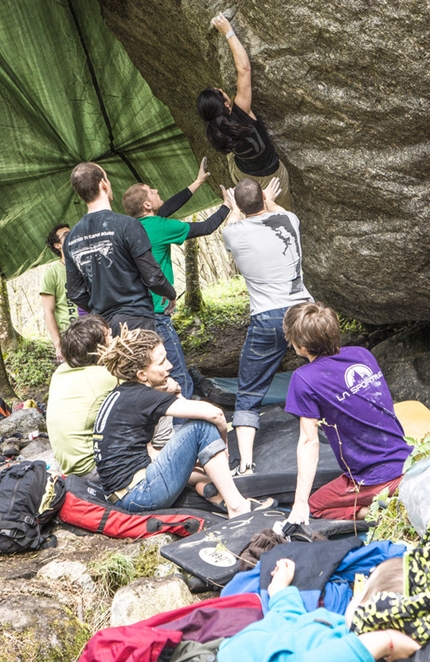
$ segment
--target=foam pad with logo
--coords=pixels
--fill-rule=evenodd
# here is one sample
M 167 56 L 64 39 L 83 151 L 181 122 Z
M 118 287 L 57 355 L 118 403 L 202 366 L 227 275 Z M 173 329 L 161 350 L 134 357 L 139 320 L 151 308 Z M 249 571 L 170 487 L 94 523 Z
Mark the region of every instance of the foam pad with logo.
M 403 401 L 395 404 L 394 408 L 396 415 L 401 423 L 405 433 L 405 436 L 413 439 L 420 440 L 430 434 L 430 411 L 425 405 L 418 401 L 414 401 Z
M 244 516 L 239 516 L 213 526 L 204 531 L 162 547 L 160 551 L 162 556 L 170 560 L 210 585 L 222 587 L 229 582 L 239 569 L 239 561 L 238 556 L 251 539 L 253 535 L 273 526 L 274 522 L 285 518 L 285 514 L 274 509 L 268 509 L 260 511 L 255 511 Z M 322 534 L 327 538 L 351 534 L 368 530 L 368 524 L 362 521 L 320 520 L 310 518 L 311 529 Z

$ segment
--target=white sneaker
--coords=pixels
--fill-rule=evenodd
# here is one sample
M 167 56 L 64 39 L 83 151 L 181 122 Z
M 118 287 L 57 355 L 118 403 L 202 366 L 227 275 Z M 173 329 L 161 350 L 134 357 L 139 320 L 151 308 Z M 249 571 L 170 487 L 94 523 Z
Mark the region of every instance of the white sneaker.
M 240 469 L 240 464 L 232 470 L 231 471 L 231 475 L 234 477 L 249 475 L 253 475 L 256 468 L 255 462 L 251 464 L 249 464 L 245 465 L 245 468 L 242 472 Z

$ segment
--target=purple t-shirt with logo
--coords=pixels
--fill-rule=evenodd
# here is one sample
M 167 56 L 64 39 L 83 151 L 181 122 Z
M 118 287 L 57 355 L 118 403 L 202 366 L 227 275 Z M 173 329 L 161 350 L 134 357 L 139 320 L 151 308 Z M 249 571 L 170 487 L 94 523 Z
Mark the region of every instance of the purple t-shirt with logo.
M 312 362 L 299 368 L 293 373 L 289 387 L 285 410 L 301 417 L 323 420 L 322 429 L 325 433 L 341 468 L 347 476 L 351 473 L 355 480 L 366 485 L 375 485 L 401 476 L 404 462 L 412 450 L 405 442 L 403 429 L 394 412 L 392 397 L 378 364 L 372 354 L 363 347 L 345 347 L 336 355 L 319 357 Z

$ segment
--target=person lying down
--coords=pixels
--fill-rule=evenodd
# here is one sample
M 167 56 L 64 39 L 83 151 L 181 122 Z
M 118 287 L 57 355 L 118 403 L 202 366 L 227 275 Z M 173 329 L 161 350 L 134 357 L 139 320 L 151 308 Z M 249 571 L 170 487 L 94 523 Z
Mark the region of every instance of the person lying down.
M 372 662 L 383 658 L 387 662 L 392 662 L 409 657 L 427 641 L 428 631 L 422 620 L 414 618 L 407 623 L 395 616 L 404 600 L 404 575 L 402 558 L 389 559 L 376 568 L 367 581 L 361 595 L 350 603 L 345 617 L 321 607 L 313 612 L 306 611 L 298 589 L 291 585 L 294 577 L 295 565 L 292 560 L 285 558 L 277 561 L 268 590 L 270 598 L 268 612 L 263 619 L 249 626 L 231 638 L 225 640 L 221 643 L 217 657 L 218 662 L 305 662 L 332 662 L 336 660 L 343 662 Z M 409 607 L 411 603 L 423 601 L 418 595 L 405 600 Z

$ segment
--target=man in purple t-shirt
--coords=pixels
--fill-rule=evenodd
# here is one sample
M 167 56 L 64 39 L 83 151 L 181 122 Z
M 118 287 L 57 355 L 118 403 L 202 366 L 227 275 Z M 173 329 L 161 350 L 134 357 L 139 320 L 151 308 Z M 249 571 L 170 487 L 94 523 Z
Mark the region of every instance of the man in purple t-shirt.
M 405 442 L 403 429 L 394 412 L 393 403 L 387 384 L 373 355 L 363 347 L 347 347 L 340 349 L 340 328 L 335 312 L 319 303 L 303 303 L 289 309 L 285 315 L 283 328 L 286 338 L 298 355 L 307 358 L 309 363 L 295 370 L 290 383 L 285 410 L 300 417 L 300 435 L 298 445 L 298 476 L 294 505 L 288 521 L 296 523 L 308 523 L 309 512 L 315 517 L 338 519 L 363 519 L 374 496 L 388 487 L 390 495 L 396 490 L 402 476 L 404 462 L 412 450 Z M 344 474 L 318 490 L 310 497 L 317 466 L 319 445 L 317 428 L 321 425 Z

